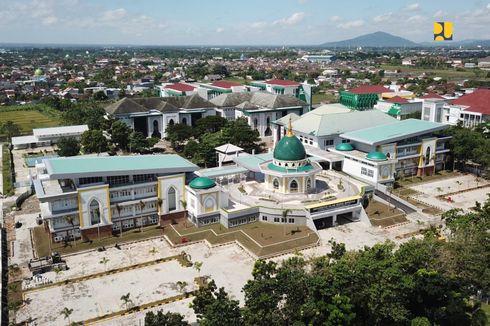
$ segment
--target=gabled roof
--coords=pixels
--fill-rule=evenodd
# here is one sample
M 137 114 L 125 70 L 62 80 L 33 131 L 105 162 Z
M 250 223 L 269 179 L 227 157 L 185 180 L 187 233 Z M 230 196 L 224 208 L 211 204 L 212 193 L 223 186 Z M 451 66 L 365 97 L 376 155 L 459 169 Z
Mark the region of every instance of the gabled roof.
M 444 99 L 443 97 L 438 94 L 433 92 L 430 92 L 425 95 L 419 98 L 424 99 Z
M 241 84 L 236 82 L 228 81 L 220 80 L 222 81 L 216 81 L 208 85 L 215 87 L 229 89 L 236 86 L 242 86 Z
M 472 93 L 464 95 L 457 99 L 451 101 L 450 103 L 454 105 L 458 105 L 467 106 L 466 111 L 481 113 L 485 115 L 490 115 L 490 89 L 477 89 Z
M 387 99 L 386 102 L 401 104 L 402 103 L 409 103 L 408 100 L 399 96 L 394 96 L 394 97 Z
M 386 92 L 390 92 L 390 90 L 382 85 L 362 85 L 364 86 L 359 86 L 348 90 L 348 92 L 355 94 L 368 94 L 373 93 L 380 94 Z
M 307 103 L 295 97 L 288 95 L 276 94 L 272 94 L 264 92 L 241 92 L 239 93 L 232 93 L 222 94 L 212 99 L 211 102 L 217 106 L 222 107 L 236 107 L 243 110 L 262 109 L 274 109 L 278 108 L 307 106 Z
M 147 112 L 148 110 L 143 106 L 128 98 L 124 98 L 122 99 L 109 105 L 110 106 L 105 107 L 105 111 L 110 114 L 125 114 L 141 112 Z
M 140 98 L 124 98 L 106 107 L 105 109 L 107 113 L 116 115 L 143 112 L 147 112 L 151 110 L 157 110 L 161 112 L 179 112 L 180 110 L 206 108 L 214 108 L 216 105 L 204 99 L 197 94 L 187 96 L 160 97 Z
M 300 85 L 298 82 L 289 80 L 273 79 L 265 81 L 265 83 L 271 85 L 288 86 L 298 86 Z
M 378 110 L 371 110 L 359 111 L 353 110 L 343 113 L 333 113 L 317 112 L 317 110 L 313 110 L 303 115 L 297 120 L 292 122 L 293 131 L 315 136 L 324 136 L 340 134 L 350 131 L 392 123 L 398 120 Z
M 192 91 L 197 87 L 194 87 L 190 85 L 182 83 L 176 83 L 174 84 L 166 85 L 164 88 L 173 90 L 181 92 L 185 92 Z

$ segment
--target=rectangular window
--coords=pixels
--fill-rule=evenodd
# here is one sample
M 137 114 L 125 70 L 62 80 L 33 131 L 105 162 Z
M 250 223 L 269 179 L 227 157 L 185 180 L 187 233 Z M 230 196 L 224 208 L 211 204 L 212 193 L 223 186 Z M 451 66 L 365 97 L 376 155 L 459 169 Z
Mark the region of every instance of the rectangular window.
M 107 178 L 107 182 L 108 182 L 110 186 L 115 186 L 119 185 L 128 184 L 129 182 L 129 176 L 127 175 L 122 175 L 118 176 L 108 176 Z
M 265 221 L 267 221 L 267 216 L 262 216 L 262 220 Z
M 333 146 L 334 142 L 334 140 L 332 139 L 328 139 L 326 140 L 325 141 L 325 146 Z
M 289 218 L 288 221 L 290 223 L 294 223 L 295 222 L 294 218 Z
M 275 217 L 274 220 L 274 222 L 278 223 L 279 221 L 280 223 L 280 219 L 277 217 Z
M 364 168 L 366 167 L 361 167 L 361 174 L 364 175 L 365 175 L 372 178 L 374 175 L 374 171 L 370 169 Z
M 91 184 L 95 183 L 99 183 L 103 182 L 103 178 L 101 177 L 84 177 L 79 179 L 79 185 Z
M 136 183 L 140 183 L 156 181 L 156 178 L 154 174 L 140 174 L 138 175 L 134 175 L 133 177 L 133 181 Z

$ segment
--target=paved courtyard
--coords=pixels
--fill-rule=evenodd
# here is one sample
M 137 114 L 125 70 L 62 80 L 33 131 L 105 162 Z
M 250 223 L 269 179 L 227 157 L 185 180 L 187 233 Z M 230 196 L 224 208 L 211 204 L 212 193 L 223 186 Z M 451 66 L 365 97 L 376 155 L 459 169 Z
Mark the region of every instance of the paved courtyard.
M 418 192 L 417 194 L 410 196 L 426 204 L 437 207 L 444 211 L 454 208 L 459 208 L 469 212 L 471 207 L 474 207 L 476 201 L 483 203 L 487 198 L 487 194 L 490 193 L 490 181 L 475 176 L 470 174 L 455 177 L 442 179 L 442 180 L 418 184 L 410 187 L 412 189 Z M 447 197 L 451 197 L 451 203 L 446 199 Z M 445 198 L 437 198 L 442 195 Z M 465 191 L 472 188 L 474 190 Z

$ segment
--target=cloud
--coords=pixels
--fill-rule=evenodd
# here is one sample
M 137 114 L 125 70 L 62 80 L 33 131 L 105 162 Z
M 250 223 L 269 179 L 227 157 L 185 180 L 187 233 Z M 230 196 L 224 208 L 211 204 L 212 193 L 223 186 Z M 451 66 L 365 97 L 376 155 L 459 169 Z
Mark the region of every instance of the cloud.
M 345 29 L 356 28 L 360 27 L 364 25 L 364 20 L 353 20 L 355 21 L 350 21 L 337 25 L 338 28 Z
M 331 16 L 329 19 L 330 22 L 335 22 L 333 23 L 341 21 L 343 19 L 339 16 Z
M 296 25 L 302 22 L 304 18 L 305 14 L 304 12 L 297 12 L 295 13 L 294 13 L 290 16 L 289 17 L 274 21 L 272 24 L 272 25 L 291 26 Z
M 375 16 L 373 19 L 374 22 L 376 23 L 380 23 L 385 22 L 391 19 L 392 17 L 392 13 L 387 13 L 387 14 Z
M 404 9 L 408 11 L 416 11 L 420 9 L 420 7 L 419 3 L 415 3 L 407 5 Z
M 443 12 L 445 11 L 439 10 L 432 16 L 435 18 L 443 18 L 446 14 Z
M 52 25 L 58 22 L 60 20 L 55 16 L 47 16 L 42 19 L 42 24 L 47 26 Z
M 216 30 L 216 33 L 220 33 L 224 32 L 224 28 L 220 27 L 219 26 Z
M 127 17 L 128 15 L 126 9 L 122 8 L 117 8 L 119 9 L 105 11 L 100 17 L 99 20 L 102 22 L 109 22 L 107 23 L 115 22 Z
M 250 25 L 251 28 L 254 29 L 262 29 L 266 27 L 268 23 L 260 21 L 259 22 L 255 22 Z
M 408 21 L 406 22 L 417 23 L 421 22 L 425 20 L 425 17 L 424 17 L 420 15 L 414 15 L 410 17 L 406 20 Z

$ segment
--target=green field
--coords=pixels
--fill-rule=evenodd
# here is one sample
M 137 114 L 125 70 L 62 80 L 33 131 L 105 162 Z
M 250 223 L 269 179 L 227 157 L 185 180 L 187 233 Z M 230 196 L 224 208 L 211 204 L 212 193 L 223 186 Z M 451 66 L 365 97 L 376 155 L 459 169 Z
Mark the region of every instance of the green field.
M 42 107 L 10 107 L 0 108 L 0 124 L 10 120 L 19 126 L 22 134 L 31 134 L 33 128 L 38 128 L 51 127 L 60 125 L 59 117 L 59 113 L 41 106 Z
M 463 69 L 461 72 L 453 68 L 437 69 L 430 69 L 418 67 L 405 66 L 399 65 L 381 65 L 380 68 L 386 70 L 399 70 L 405 73 L 421 74 L 425 72 L 427 76 L 435 77 L 439 77 L 449 79 L 455 79 L 476 78 L 480 77 L 481 79 L 485 80 L 484 76 L 486 75 L 486 71 L 481 77 L 476 74 L 483 73 L 477 69 Z
M 8 195 L 12 195 L 14 194 L 14 190 L 12 180 L 12 176 L 10 172 L 10 157 L 8 147 L 5 145 L 2 146 L 2 167 L 3 185 L 2 194 Z
M 312 104 L 329 103 L 334 103 L 338 102 L 337 97 L 334 95 L 322 93 L 318 94 L 313 94 L 312 97 Z

